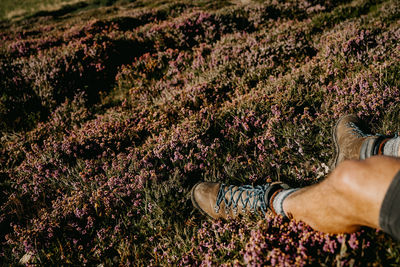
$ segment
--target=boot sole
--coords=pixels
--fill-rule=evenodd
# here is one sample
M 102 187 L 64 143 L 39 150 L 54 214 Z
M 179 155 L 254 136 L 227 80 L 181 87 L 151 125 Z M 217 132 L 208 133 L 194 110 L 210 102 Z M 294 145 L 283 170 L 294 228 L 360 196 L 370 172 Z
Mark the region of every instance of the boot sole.
M 341 117 L 336 123 L 334 127 L 332 128 L 331 133 L 334 145 L 335 145 L 334 157 L 333 158 L 331 161 L 330 166 L 330 170 L 333 171 L 337 164 L 338 157 L 339 153 L 339 147 L 337 141 L 336 135 L 336 131 L 338 124 L 342 119 L 344 117 Z

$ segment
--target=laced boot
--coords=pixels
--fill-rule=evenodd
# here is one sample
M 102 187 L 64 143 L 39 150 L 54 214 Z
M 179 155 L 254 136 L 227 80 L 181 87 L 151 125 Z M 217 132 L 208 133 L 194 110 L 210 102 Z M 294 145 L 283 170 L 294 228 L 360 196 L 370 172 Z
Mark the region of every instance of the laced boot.
M 253 213 L 255 212 L 260 213 L 265 216 L 269 207 L 269 202 L 272 196 L 280 190 L 290 188 L 286 185 L 281 183 L 273 183 L 260 186 L 252 186 L 248 185 L 240 186 L 227 185 L 219 183 L 205 182 L 196 184 L 192 189 L 191 194 L 191 199 L 194 206 L 204 214 L 214 219 L 223 218 L 221 219 L 234 218 L 241 214 L 245 214 L 249 212 Z
M 332 171 L 341 161 L 355 159 L 365 159 L 373 155 L 382 154 L 382 147 L 386 140 L 386 137 L 381 135 L 372 135 L 367 133 L 362 126 L 363 124 L 361 120 L 354 115 L 347 115 L 340 118 L 333 129 L 332 134 L 335 147 L 335 156 L 331 166 Z

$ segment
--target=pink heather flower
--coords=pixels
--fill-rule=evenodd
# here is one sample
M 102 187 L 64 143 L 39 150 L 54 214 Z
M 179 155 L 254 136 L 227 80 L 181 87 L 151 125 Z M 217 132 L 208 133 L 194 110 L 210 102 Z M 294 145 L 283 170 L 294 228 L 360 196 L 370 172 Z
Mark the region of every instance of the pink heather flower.
M 348 242 L 349 246 L 353 249 L 357 249 L 359 244 L 359 242 L 355 233 L 351 234 L 349 239 Z

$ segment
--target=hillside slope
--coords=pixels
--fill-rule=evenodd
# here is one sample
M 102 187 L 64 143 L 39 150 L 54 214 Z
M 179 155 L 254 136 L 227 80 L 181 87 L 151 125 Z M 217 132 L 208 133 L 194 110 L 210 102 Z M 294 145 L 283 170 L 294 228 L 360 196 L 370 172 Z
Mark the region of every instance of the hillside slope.
M 272 216 L 262 220 L 257 216 L 226 222 L 209 220 L 193 209 L 189 195 L 192 186 L 202 180 L 241 184 L 257 184 L 280 180 L 294 186 L 310 185 L 325 178 L 334 149 L 330 133 L 336 119 L 345 113 L 354 113 L 367 120 L 374 132 L 393 134 L 400 130 L 400 2 L 395 0 L 313 1 L 205 1 L 140 1 L 72 1 L 54 9 L 35 9 L 25 13 L 4 13 L 0 26 L 0 194 L 1 263 L 8 264 L 20 262 L 43 265 L 221 265 L 293 265 L 354 266 L 398 264 L 400 260 L 400 244 L 384 233 L 367 228 L 350 235 L 328 235 L 314 231 L 306 225 Z

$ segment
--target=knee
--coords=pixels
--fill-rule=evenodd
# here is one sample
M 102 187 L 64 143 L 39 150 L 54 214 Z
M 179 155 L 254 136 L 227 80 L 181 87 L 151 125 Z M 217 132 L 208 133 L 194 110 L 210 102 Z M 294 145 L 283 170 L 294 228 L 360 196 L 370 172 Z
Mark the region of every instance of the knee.
M 384 190 L 387 188 L 379 188 L 384 185 L 389 184 L 395 175 L 400 169 L 400 159 L 396 158 L 381 156 L 376 156 L 363 160 L 349 160 L 341 162 L 328 178 L 328 184 L 335 189 L 340 192 L 360 193 L 364 191 L 375 191 L 379 189 Z
M 328 180 L 329 185 L 337 192 L 345 195 L 347 194 L 352 195 L 357 192 L 362 189 L 365 172 L 364 163 L 360 161 L 356 160 L 347 160 L 340 163 L 337 167 L 331 174 Z

